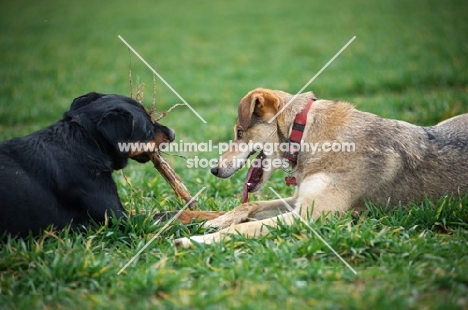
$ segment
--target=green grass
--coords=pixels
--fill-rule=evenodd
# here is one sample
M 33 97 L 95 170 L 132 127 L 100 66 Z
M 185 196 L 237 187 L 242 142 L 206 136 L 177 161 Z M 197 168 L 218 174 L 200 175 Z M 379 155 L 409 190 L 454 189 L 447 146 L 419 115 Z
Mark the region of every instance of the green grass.
M 128 69 L 131 58 L 133 75 L 147 84 L 145 103 L 151 103 L 152 73 L 116 37 L 121 34 L 207 121 L 205 125 L 185 107 L 176 108 L 162 121 L 177 132 L 177 141 L 204 142 L 211 139 L 215 143 L 231 139 L 239 99 L 252 88 L 263 87 L 296 92 L 313 76 L 355 35 L 355 40 L 307 89 L 315 92 L 318 98 L 349 100 L 362 110 L 423 125 L 430 125 L 468 110 L 468 19 L 468 5 L 463 1 L 360 1 L 347 2 L 279 1 L 193 2 L 179 1 L 50 2 L 4 1 L 0 16 L 0 141 L 27 134 L 58 120 L 68 108 L 73 98 L 90 91 L 129 94 Z M 368 212 L 357 218 L 349 214 L 320 220 L 312 226 L 357 272 L 356 276 L 302 223 L 280 228 L 268 236 L 253 241 L 238 235 L 230 242 L 178 250 L 171 244 L 174 237 L 205 232 L 199 223 L 183 226 L 175 223 L 162 233 L 120 276 L 116 273 L 162 228 L 162 224 L 152 225 L 151 216 L 133 217 L 122 232 L 112 226 L 92 227 L 80 235 L 69 231 L 44 233 L 38 240 L 5 240 L 0 245 L 0 309 L 61 308 L 137 309 L 144 308 L 257 309 L 261 308 L 378 309 L 462 309 L 468 306 L 468 198 L 462 196 L 419 202 L 409 207 L 385 212 L 369 204 Z M 183 206 L 151 164 L 132 163 L 124 170 L 130 185 L 119 171 L 115 175 L 122 201 L 127 208 L 152 212 L 177 209 Z M 216 179 L 205 169 L 187 169 L 183 158 L 170 155 L 169 159 L 192 193 L 206 186 L 199 200 L 201 209 L 228 210 L 239 204 L 245 170 L 226 180 Z M 157 108 L 162 111 L 181 101 L 158 80 L 157 85 Z M 282 184 L 283 172 L 277 171 L 268 184 L 285 197 L 293 191 Z M 267 189 L 251 197 L 255 200 L 275 198 Z M 216 151 L 182 156 L 217 157 Z

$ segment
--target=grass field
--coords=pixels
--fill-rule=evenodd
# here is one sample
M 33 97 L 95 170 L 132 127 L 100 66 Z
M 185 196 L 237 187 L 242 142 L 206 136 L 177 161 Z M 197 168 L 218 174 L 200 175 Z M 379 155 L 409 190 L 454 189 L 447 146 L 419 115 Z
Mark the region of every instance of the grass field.
M 423 125 L 434 124 L 448 117 L 468 111 L 468 4 L 464 1 L 278 1 L 101 1 L 3 1 L 0 19 L 0 141 L 32 132 L 58 120 L 68 108 L 73 98 L 90 91 L 129 95 L 128 69 L 131 60 L 133 76 L 146 83 L 145 103 L 152 101 L 152 72 L 117 39 L 119 34 L 140 53 L 207 122 L 203 123 L 186 107 L 177 107 L 162 122 L 177 131 L 177 140 L 219 143 L 231 139 L 239 99 L 252 88 L 261 87 L 297 92 L 355 35 L 355 40 L 316 79 L 306 90 L 313 90 L 318 97 L 350 101 L 362 110 Z M 84 233 L 46 232 L 37 240 L 7 240 L 0 243 L 0 309 L 83 309 L 88 308 L 111 309 L 145 308 L 238 309 L 467 309 L 468 302 L 468 200 L 466 196 L 420 202 L 385 213 L 373 205 L 358 219 L 348 214 L 314 222 L 313 227 L 358 273 L 353 273 L 302 223 L 279 229 L 269 236 L 251 241 L 240 236 L 216 245 L 177 249 L 171 244 L 174 237 L 205 232 L 198 222 L 186 227 L 174 222 L 121 274 L 116 274 L 164 225 L 152 225 L 151 216 L 138 216 L 125 223 L 126 231 L 105 227 L 90 228 Z M 183 205 L 151 164 L 131 163 L 123 172 L 114 173 L 121 199 L 127 208 L 152 212 L 177 209 Z M 244 169 L 228 180 L 215 179 L 207 169 L 187 169 L 185 159 L 166 155 L 193 194 L 206 186 L 199 200 L 200 208 L 227 211 L 240 203 Z M 158 111 L 164 111 L 180 101 L 159 79 L 156 84 Z M 283 184 L 284 172 L 277 171 L 268 184 L 285 197 L 293 192 Z M 179 153 L 189 159 L 197 156 L 215 159 L 217 152 Z M 274 198 L 273 193 L 266 189 L 250 198 L 256 200 Z

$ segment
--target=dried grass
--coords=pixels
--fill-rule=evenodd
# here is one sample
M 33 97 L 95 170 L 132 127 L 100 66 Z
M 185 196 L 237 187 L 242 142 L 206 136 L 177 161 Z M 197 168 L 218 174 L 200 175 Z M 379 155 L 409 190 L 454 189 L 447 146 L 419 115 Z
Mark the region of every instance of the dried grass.
M 142 104 L 145 109 L 151 117 L 152 121 L 156 122 L 167 116 L 171 111 L 177 107 L 186 105 L 185 104 L 179 103 L 175 104 L 170 108 L 166 111 L 159 113 L 156 107 L 156 75 L 153 74 L 153 78 L 152 101 L 151 106 L 148 108 L 143 104 L 145 88 L 145 83 L 141 82 L 139 75 L 136 78 L 136 90 L 134 96 L 134 89 L 132 73 L 132 67 L 131 58 L 130 56 L 129 69 L 129 73 L 128 77 L 129 79 L 130 93 L 130 97 L 134 99 L 141 104 Z

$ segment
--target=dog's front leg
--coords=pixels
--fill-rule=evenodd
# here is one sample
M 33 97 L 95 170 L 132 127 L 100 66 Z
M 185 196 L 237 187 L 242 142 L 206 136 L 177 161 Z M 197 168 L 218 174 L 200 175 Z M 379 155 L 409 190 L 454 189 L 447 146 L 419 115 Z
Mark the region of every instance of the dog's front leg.
M 234 225 L 219 231 L 219 232 L 203 235 L 192 236 L 188 238 L 180 238 L 175 240 L 175 245 L 186 248 L 190 246 L 193 241 L 197 243 L 209 244 L 219 242 L 219 241 L 228 239 L 230 235 L 238 233 L 250 238 L 255 237 L 269 233 L 269 229 L 270 227 L 274 228 L 278 226 L 278 221 L 285 225 L 291 225 L 296 215 L 292 213 L 285 213 L 272 218 L 268 218 L 263 220 Z
M 247 203 L 240 205 L 234 209 L 219 217 L 208 221 L 205 223 L 205 227 L 211 227 L 224 228 L 251 220 L 261 220 L 272 217 L 285 212 L 288 211 L 286 204 L 294 208 L 296 199 L 292 197 L 282 200 L 262 201 Z
M 347 184 L 340 184 L 341 178 L 337 177 L 334 179 L 328 175 L 323 173 L 318 173 L 304 179 L 297 191 L 297 205 L 295 210 L 305 219 L 309 218 L 316 219 L 324 214 L 328 214 L 331 212 L 345 212 L 350 210 L 353 202 L 356 195 L 349 191 L 345 190 Z

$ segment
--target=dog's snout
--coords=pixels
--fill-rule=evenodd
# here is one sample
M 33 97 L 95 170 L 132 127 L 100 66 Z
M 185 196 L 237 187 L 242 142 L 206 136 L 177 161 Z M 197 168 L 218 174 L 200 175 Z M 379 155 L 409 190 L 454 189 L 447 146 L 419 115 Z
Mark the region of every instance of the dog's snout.
M 176 137 L 175 131 L 168 127 L 161 124 L 157 122 L 156 122 L 153 124 L 154 128 L 153 134 L 154 132 L 155 136 L 159 136 L 159 140 L 160 139 L 164 140 L 159 142 L 167 141 L 172 142 L 175 140 L 175 135 Z
M 175 139 L 175 131 L 167 127 L 167 137 L 170 142 L 173 142 Z
M 216 176 L 218 175 L 219 170 L 217 166 L 215 166 L 211 168 L 211 173 Z

